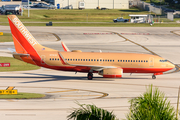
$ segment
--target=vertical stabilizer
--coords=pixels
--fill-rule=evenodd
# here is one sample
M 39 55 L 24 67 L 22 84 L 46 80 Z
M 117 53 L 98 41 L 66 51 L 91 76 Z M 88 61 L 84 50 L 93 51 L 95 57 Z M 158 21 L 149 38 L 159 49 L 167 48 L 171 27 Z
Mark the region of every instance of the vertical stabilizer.
M 35 52 L 37 49 L 41 47 L 41 46 L 35 39 L 22 23 L 15 15 L 8 15 L 9 24 L 10 26 L 13 39 L 15 47 L 17 53 L 28 53 L 30 54 L 31 52 Z

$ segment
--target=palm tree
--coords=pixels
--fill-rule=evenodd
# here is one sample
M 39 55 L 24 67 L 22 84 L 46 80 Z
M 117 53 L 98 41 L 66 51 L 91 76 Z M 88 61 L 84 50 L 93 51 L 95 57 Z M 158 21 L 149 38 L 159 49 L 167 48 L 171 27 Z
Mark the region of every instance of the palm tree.
M 127 116 L 127 119 L 130 120 L 176 120 L 174 109 L 170 104 L 170 103 L 165 97 L 164 93 L 159 91 L 158 88 L 155 88 L 155 90 L 152 90 L 152 84 L 146 91 L 144 94 L 137 98 L 132 99 L 129 101 L 131 105 L 130 107 L 130 111 Z
M 94 105 L 86 104 L 88 105 L 84 104 L 82 104 L 76 103 L 81 107 L 79 108 L 74 109 L 72 113 L 71 114 L 67 116 L 68 120 L 72 119 L 75 120 L 115 120 L 116 118 L 116 116 L 112 113 L 114 112 L 110 112 L 101 108 L 99 108 Z

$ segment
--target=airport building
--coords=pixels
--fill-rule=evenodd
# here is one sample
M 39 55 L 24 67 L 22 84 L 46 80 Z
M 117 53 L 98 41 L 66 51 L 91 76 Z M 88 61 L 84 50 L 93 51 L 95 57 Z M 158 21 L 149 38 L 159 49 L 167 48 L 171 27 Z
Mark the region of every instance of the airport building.
M 97 9 L 95 8 L 104 9 L 129 9 L 129 0 L 45 0 L 45 1 L 54 5 L 59 6 L 59 9 Z

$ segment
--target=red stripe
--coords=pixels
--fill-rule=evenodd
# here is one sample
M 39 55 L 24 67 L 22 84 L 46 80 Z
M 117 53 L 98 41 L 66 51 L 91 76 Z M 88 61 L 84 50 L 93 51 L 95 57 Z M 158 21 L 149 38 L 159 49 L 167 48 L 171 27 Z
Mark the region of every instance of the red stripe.
M 124 73 L 162 73 L 170 70 L 174 68 L 122 68 Z
M 121 75 L 103 75 L 104 78 L 121 78 L 123 76 Z
M 66 51 L 67 53 L 67 50 L 65 46 L 64 45 L 63 43 L 62 46 L 65 52 Z

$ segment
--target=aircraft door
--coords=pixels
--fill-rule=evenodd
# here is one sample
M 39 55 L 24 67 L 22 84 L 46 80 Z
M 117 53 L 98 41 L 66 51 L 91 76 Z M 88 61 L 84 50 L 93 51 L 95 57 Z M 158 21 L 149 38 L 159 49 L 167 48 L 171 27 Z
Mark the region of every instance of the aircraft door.
M 149 65 L 150 67 L 154 67 L 154 58 L 152 57 L 150 58 L 149 59 Z
M 45 55 L 41 55 L 41 64 L 43 64 L 44 66 L 45 62 Z

